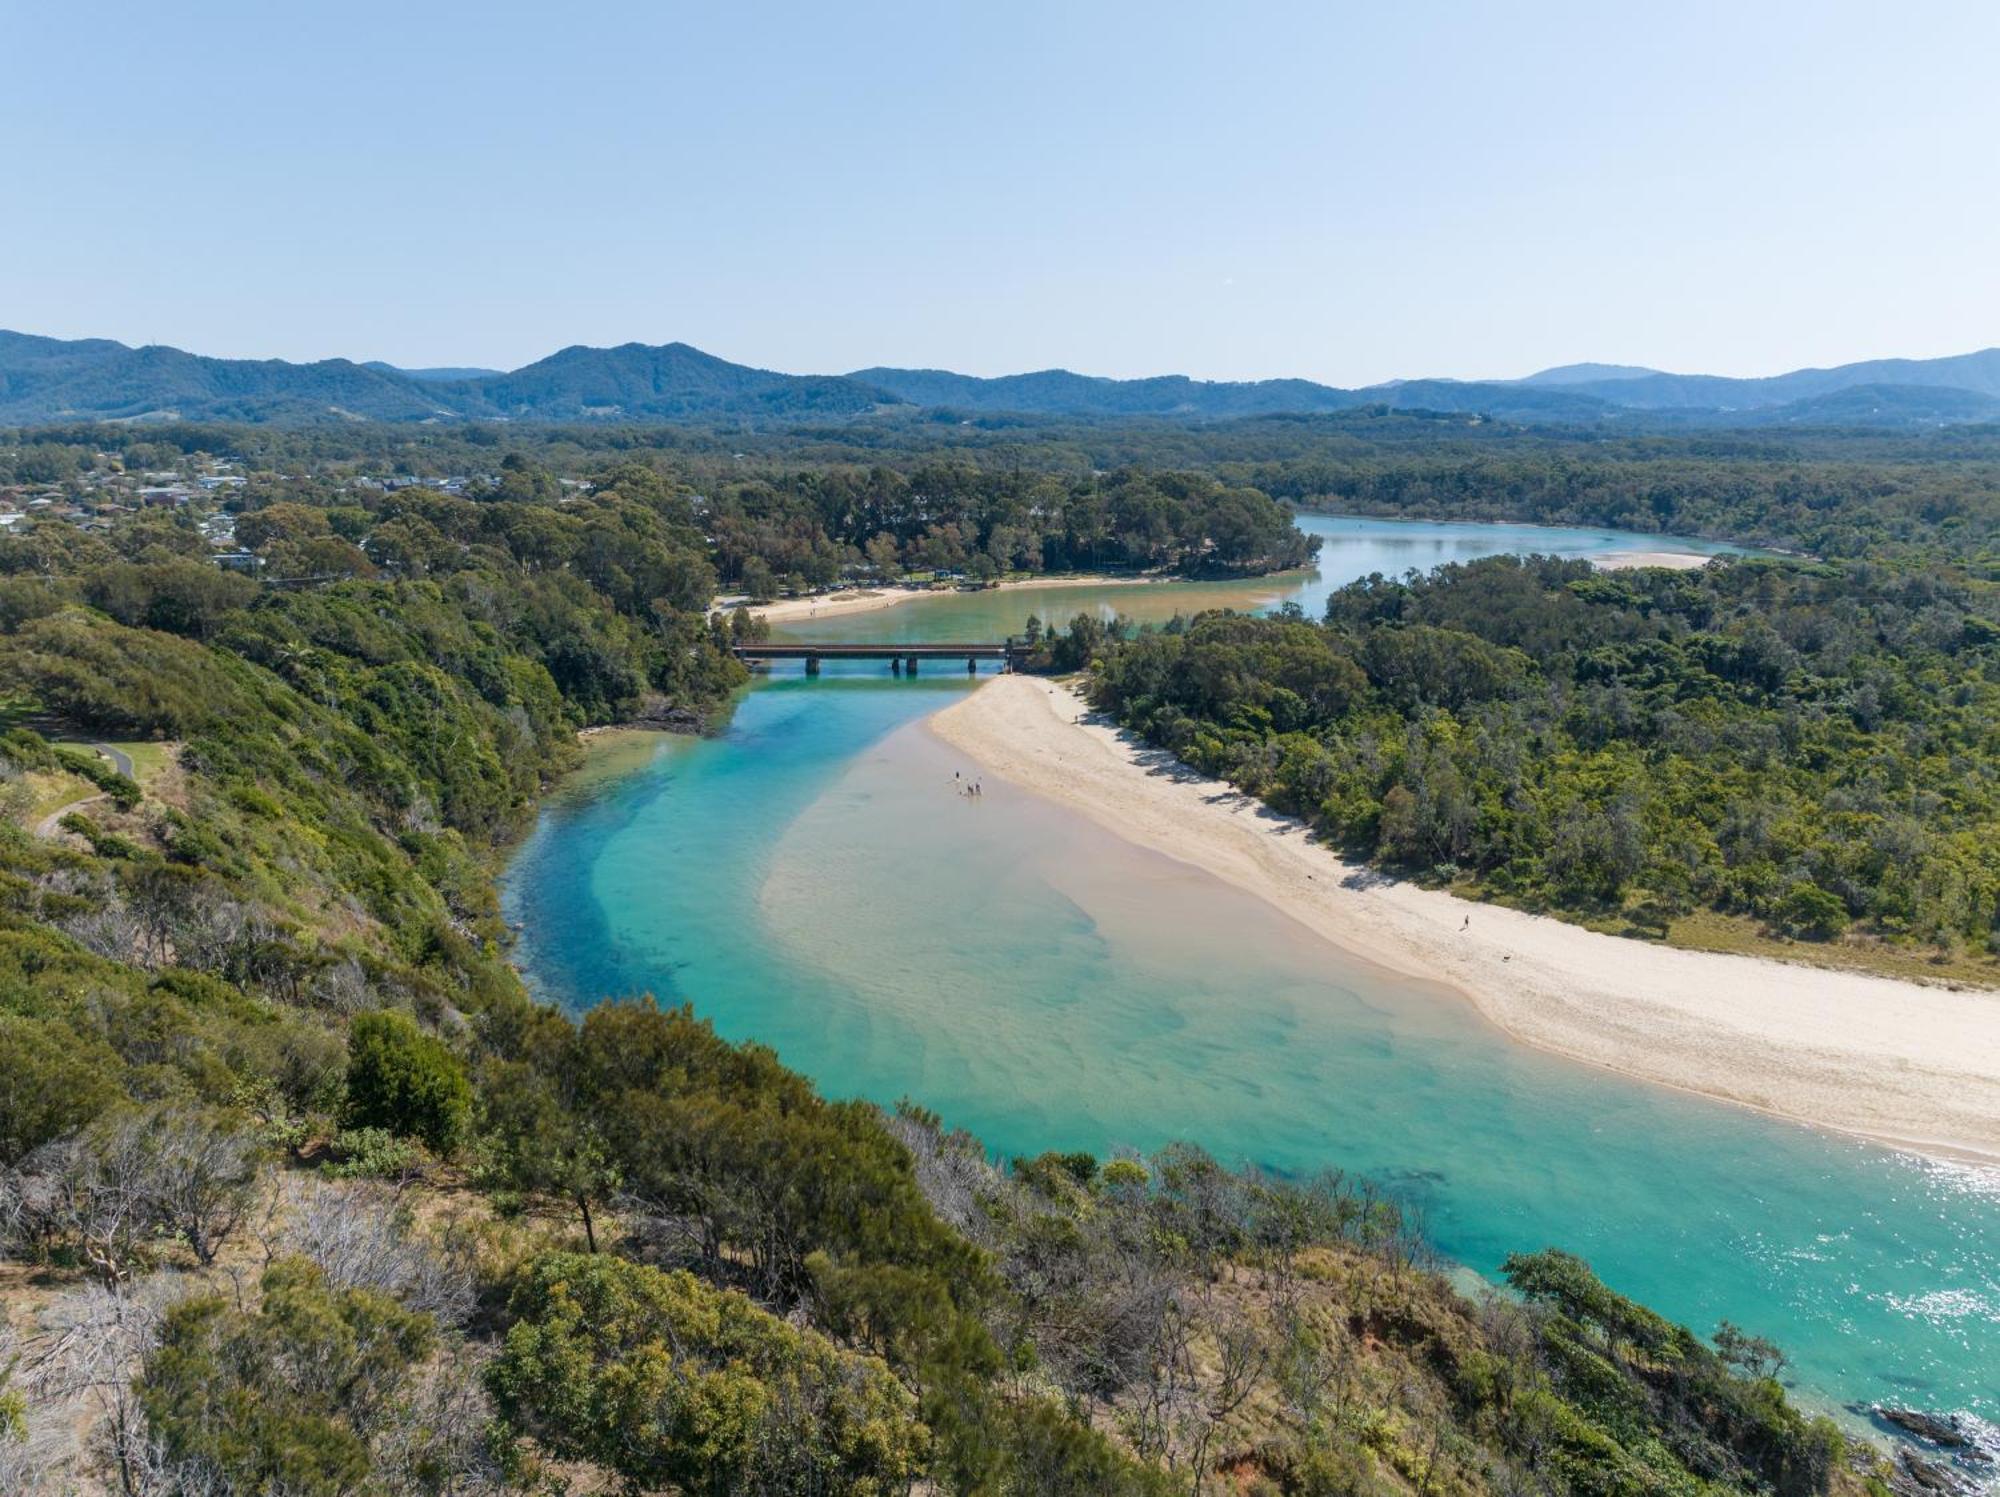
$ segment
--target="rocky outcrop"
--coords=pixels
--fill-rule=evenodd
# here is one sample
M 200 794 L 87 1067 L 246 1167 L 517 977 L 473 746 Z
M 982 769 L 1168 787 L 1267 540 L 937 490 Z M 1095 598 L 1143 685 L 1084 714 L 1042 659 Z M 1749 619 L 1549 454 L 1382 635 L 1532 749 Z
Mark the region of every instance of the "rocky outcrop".
M 629 726 L 680 733 L 697 734 L 706 731 L 708 724 L 702 714 L 688 707 L 673 703 L 663 696 L 649 693 L 641 699 L 637 710 L 630 720 Z
M 1887 1406 L 1877 1406 L 1874 1412 L 1881 1421 L 1897 1429 L 1945 1449 L 1969 1451 L 1975 1449 L 1975 1442 L 1969 1429 L 1957 1415 L 1935 1415 L 1921 1411 Z
M 1900 1497 L 1979 1497 L 1990 1490 L 1996 1459 L 2000 1457 L 2000 1434 L 1985 1422 L 1955 1413 L 1941 1415 L 1913 1409 L 1879 1405 L 1864 1410 L 1879 1423 L 1940 1453 L 1935 1459 L 1904 1443 L 1894 1450 L 1892 1486 Z

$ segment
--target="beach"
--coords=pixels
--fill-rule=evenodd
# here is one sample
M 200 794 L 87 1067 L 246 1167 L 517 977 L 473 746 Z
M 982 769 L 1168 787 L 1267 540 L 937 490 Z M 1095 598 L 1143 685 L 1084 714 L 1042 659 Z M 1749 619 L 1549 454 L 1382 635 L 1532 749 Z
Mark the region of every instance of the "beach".
M 1589 558 L 1598 569 L 1617 570 L 1656 567 L 1677 570 L 1698 569 L 1714 558 L 1710 556 L 1686 552 L 1655 550 L 1635 550 L 1631 551 L 1603 553 Z
M 927 721 L 931 732 L 1001 778 L 1262 898 L 1334 945 L 1390 971 L 1447 985 L 1465 995 L 1481 1014 L 1523 1043 L 1633 1076 L 1940 1157 L 2000 1161 L 2000 996 L 1733 955 L 1686 951 L 1615 936 L 1397 881 L 1337 856 L 1294 821 L 1144 745 L 1096 716 L 1073 688 L 1044 678 L 1001 675 Z
M 811 618 L 830 618 L 877 611 L 953 591 L 925 586 L 860 589 L 787 598 L 775 602 L 748 606 L 752 616 L 774 623 L 788 623 Z M 1112 576 L 1079 574 L 1039 577 L 1001 582 L 977 591 L 1024 591 L 1079 586 L 1141 585 L 1169 579 L 1152 577 Z M 713 607 L 724 607 L 720 600 Z

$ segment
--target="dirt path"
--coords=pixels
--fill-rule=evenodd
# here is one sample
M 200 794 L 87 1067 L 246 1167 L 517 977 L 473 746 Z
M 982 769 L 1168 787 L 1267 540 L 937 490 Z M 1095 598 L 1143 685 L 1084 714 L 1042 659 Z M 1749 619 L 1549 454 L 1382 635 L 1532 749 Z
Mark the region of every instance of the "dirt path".
M 62 805 L 38 822 L 34 833 L 41 838 L 54 838 L 64 834 L 60 823 L 66 815 L 108 798 L 100 792 Z

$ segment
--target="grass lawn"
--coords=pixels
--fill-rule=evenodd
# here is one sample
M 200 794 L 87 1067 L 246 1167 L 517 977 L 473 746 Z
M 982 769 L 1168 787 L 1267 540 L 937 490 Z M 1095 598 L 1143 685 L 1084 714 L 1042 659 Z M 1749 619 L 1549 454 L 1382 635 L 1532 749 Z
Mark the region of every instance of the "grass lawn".
M 133 762 L 135 777 L 142 786 L 146 785 L 166 767 L 169 761 L 170 746 L 166 743 L 145 741 L 102 740 L 108 744 L 128 754 Z
M 99 793 L 96 786 L 80 777 L 63 772 L 52 773 L 36 772 L 21 777 L 32 796 L 21 816 L 22 823 L 31 828 L 63 806 Z

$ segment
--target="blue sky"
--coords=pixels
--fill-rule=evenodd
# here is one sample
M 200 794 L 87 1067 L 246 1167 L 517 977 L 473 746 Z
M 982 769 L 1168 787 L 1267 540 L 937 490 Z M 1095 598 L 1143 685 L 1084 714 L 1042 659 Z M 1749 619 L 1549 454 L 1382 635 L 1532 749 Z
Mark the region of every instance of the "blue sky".
M 992 374 L 1060 365 L 1110 375 L 1305 376 L 1347 385 L 1414 375 L 1503 376 L 1586 357 L 1738 375 L 1887 354 L 1932 355 L 2000 344 L 2000 5 L 1988 3 L 1329 3 L 645 4 L 435 0 L 147 4 L 0 0 L 0 326 L 257 356 L 516 366 L 569 343 L 685 340 L 730 358 L 800 372 L 893 362 Z

